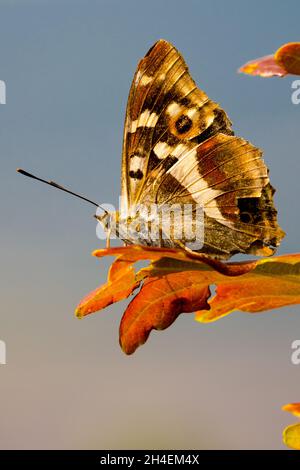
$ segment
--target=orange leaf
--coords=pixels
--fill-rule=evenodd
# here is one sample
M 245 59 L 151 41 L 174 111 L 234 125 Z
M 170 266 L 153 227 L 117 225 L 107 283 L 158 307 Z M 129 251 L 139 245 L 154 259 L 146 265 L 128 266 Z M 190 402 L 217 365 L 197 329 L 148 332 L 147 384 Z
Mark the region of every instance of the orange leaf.
M 145 343 L 152 329 L 162 330 L 168 327 L 175 321 L 179 314 L 193 312 L 197 309 L 202 309 L 209 308 L 207 301 L 210 294 L 209 287 L 203 281 L 197 272 L 193 271 L 187 273 L 183 272 L 170 274 L 161 278 L 148 279 L 141 290 L 130 303 L 125 312 L 121 321 L 120 330 L 120 344 L 123 350 L 127 354 L 132 354 L 138 346 Z
M 281 66 L 287 73 L 291 74 L 300 75 L 300 42 L 294 42 L 290 43 L 284 45 L 277 50 L 274 56 L 275 60 L 279 66 Z
M 85 297 L 80 303 L 76 309 L 75 314 L 79 319 L 89 314 L 102 309 L 111 304 L 127 298 L 139 284 L 136 280 L 132 262 L 118 259 L 111 265 L 109 272 L 108 279 L 106 284 L 96 289 Z
M 108 248 L 95 250 L 92 254 L 97 257 L 100 258 L 110 255 L 116 256 L 120 260 L 125 260 L 132 263 L 143 260 L 149 260 L 157 262 L 168 260 L 171 260 L 171 266 L 177 261 L 185 263 L 186 262 L 190 263 L 186 266 L 190 269 L 206 269 L 205 265 L 206 265 L 223 274 L 229 276 L 237 276 L 246 273 L 255 267 L 257 262 L 256 260 L 241 262 L 229 262 L 225 263 L 209 257 L 204 254 L 193 252 L 185 251 L 181 249 L 169 248 L 170 249 L 164 248 L 150 247 L 138 245 L 132 245 L 128 246 Z M 159 267 L 163 274 L 163 266 Z
M 300 254 L 293 255 L 285 255 L 268 259 L 263 259 L 258 261 L 255 268 L 250 272 L 236 278 L 227 278 L 223 276 L 215 279 L 217 285 L 216 294 L 209 302 L 211 309 L 207 312 L 200 311 L 196 313 L 196 320 L 205 323 L 215 321 L 228 314 L 236 310 L 251 313 L 256 313 L 284 306 L 296 304 L 300 303 Z
M 262 57 L 248 62 L 238 69 L 238 73 L 244 73 L 249 75 L 265 77 L 279 76 L 280 77 L 285 76 L 287 73 L 284 68 L 279 65 L 275 60 L 274 55 L 269 55 Z
M 94 255 L 100 258 L 111 254 L 117 257 L 110 270 L 107 283 L 90 294 L 81 302 L 76 311 L 77 317 L 82 317 L 127 297 L 141 284 L 140 291 L 129 305 L 123 317 L 120 328 L 120 342 L 124 351 L 129 354 L 146 341 L 152 329 L 164 329 L 171 325 L 180 313 L 198 310 L 196 320 L 207 323 L 214 321 L 236 310 L 253 313 L 288 305 L 300 303 L 300 254 L 288 255 L 252 261 L 225 263 L 209 258 L 205 255 L 178 249 L 165 249 L 132 245 L 132 246 L 95 250 Z M 135 273 L 133 264 L 142 260 L 150 260 L 151 264 Z M 209 285 L 217 285 L 216 295 L 207 302 L 210 292 Z
M 284 405 L 282 408 L 283 411 L 286 411 L 291 413 L 295 416 L 300 418 L 300 403 L 289 403 L 291 404 Z
M 291 42 L 282 46 L 276 51 L 274 55 L 269 55 L 248 62 L 237 71 L 251 75 L 257 75 L 262 77 L 283 76 L 290 74 L 300 75 L 300 42 Z

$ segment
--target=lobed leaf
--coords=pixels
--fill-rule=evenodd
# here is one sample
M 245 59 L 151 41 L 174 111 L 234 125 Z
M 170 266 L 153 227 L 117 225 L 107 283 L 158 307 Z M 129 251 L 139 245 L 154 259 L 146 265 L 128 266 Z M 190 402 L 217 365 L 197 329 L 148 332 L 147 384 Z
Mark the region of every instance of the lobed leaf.
M 161 330 L 168 328 L 175 321 L 179 314 L 193 312 L 198 309 L 208 309 L 209 307 L 207 300 L 211 294 L 208 286 L 201 278 L 197 272 L 188 272 L 174 273 L 160 278 L 148 279 L 144 284 L 141 290 L 130 303 L 125 312 L 121 321 L 120 328 L 120 344 L 123 350 L 127 354 L 131 354 L 135 351 L 137 347 L 145 343 L 152 329 Z
M 84 297 L 75 310 L 75 315 L 80 318 L 100 310 L 111 304 L 127 298 L 135 289 L 140 284 L 136 280 L 132 262 L 120 259 L 116 259 L 110 268 L 106 285 L 101 286 L 93 291 L 85 297 Z
M 196 312 L 196 320 L 203 323 L 215 321 L 236 310 L 252 313 L 256 313 L 288 305 L 300 303 L 300 254 L 288 255 L 251 261 L 224 263 L 210 258 L 205 255 L 178 249 L 165 249 L 132 245 L 124 247 L 96 250 L 93 254 L 99 258 L 113 254 L 116 258 L 110 269 L 107 283 L 86 296 L 77 308 L 76 315 L 80 318 L 127 297 L 140 285 L 140 290 L 129 304 L 122 318 L 120 328 L 120 345 L 126 354 L 132 354 L 139 345 L 144 344 L 152 330 L 163 330 L 172 324 L 181 313 Z M 135 272 L 134 264 L 142 260 L 150 260 L 150 265 Z M 210 298 L 210 285 L 216 285 L 216 295 Z
M 285 255 L 268 259 L 263 259 L 258 261 L 254 269 L 240 277 L 230 279 L 223 277 L 216 280 L 217 287 L 215 296 L 209 301 L 210 311 L 198 311 L 196 314 L 196 320 L 204 323 L 215 321 L 237 310 L 250 313 L 258 313 L 267 310 L 300 303 L 300 254 L 293 255 Z

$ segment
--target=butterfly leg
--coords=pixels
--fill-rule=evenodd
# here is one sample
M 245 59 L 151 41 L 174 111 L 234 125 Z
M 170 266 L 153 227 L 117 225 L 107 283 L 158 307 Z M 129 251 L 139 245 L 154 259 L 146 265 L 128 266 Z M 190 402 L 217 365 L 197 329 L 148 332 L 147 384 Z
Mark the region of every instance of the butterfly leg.
M 111 248 L 110 247 L 110 241 L 111 229 L 110 227 L 107 231 L 106 246 L 107 249 Z

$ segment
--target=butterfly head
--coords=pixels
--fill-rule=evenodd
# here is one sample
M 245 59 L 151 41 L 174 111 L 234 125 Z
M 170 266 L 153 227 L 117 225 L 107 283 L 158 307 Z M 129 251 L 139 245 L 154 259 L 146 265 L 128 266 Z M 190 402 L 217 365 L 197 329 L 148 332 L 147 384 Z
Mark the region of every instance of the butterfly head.
M 121 213 L 118 211 L 108 211 L 98 214 L 98 210 L 95 216 L 106 235 L 107 243 L 108 244 L 110 238 L 118 238 L 122 240 L 127 244 L 155 245 L 158 241 L 153 240 L 148 230 L 149 228 L 149 223 L 156 224 L 157 226 L 157 221 L 145 216 L 146 215 L 138 211 L 130 213 Z M 103 233 L 103 232 L 100 228 L 99 235 L 100 239 Z
M 98 214 L 98 210 L 97 213 L 96 212 L 95 217 L 100 223 L 103 227 L 105 231 L 109 230 L 111 223 L 112 213 L 108 212 L 103 212 L 105 213 Z
M 100 213 L 100 209 L 99 207 L 99 211 L 96 212 L 95 217 L 98 221 L 100 224 L 100 229 L 101 227 L 104 231 L 106 235 L 107 245 L 109 245 L 109 242 L 110 238 L 118 238 L 119 236 L 119 219 L 120 219 L 118 211 L 112 211 L 110 212 L 106 210 L 102 213 Z M 100 239 L 101 237 L 102 239 L 101 235 L 103 232 L 101 229 L 98 233 L 98 227 L 97 229 L 97 233 Z

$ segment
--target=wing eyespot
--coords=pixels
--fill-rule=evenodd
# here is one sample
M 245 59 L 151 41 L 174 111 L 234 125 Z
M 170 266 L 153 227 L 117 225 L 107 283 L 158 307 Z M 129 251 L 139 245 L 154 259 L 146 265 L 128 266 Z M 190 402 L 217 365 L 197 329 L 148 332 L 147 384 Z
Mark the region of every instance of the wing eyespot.
M 193 124 L 193 122 L 191 118 L 184 114 L 183 114 L 176 120 L 175 125 L 176 129 L 179 134 L 183 134 L 188 132 L 191 128 Z
M 246 223 L 246 224 L 251 222 L 252 220 L 252 215 L 248 212 L 244 212 L 240 213 L 240 218 L 241 222 Z

